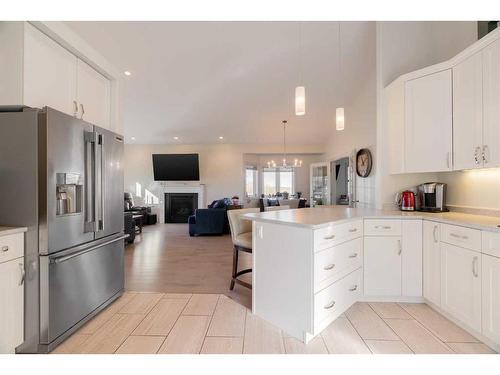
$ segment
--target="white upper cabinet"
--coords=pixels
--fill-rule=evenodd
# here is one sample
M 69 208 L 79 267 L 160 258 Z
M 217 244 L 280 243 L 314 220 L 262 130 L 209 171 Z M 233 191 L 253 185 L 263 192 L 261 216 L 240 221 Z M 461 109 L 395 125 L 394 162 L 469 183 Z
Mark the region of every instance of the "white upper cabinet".
M 483 83 L 482 79 L 483 69 L 482 53 L 479 52 L 460 63 L 453 68 L 453 144 L 454 152 L 453 156 L 455 170 L 479 168 L 483 167 L 483 161 L 482 157 L 483 147 Z
M 484 143 L 483 147 L 484 157 L 484 167 L 495 167 L 500 166 L 500 39 L 498 39 L 483 49 L 483 125 Z
M 80 59 L 29 23 L 24 23 L 24 47 L 23 104 L 34 107 L 40 108 L 48 106 L 68 114 L 85 120 L 95 125 L 112 130 L 111 117 L 111 81 Z
M 77 57 L 72 54 L 54 41 L 31 25 L 27 23 L 25 24 L 24 49 L 24 78 L 23 82 L 24 100 L 24 104 L 30 106 L 40 108 L 47 106 L 69 114 L 74 115 L 75 111 L 75 107 L 74 103 L 76 91 L 76 77 Z
M 77 99 L 79 107 L 79 114 L 85 120 L 93 124 L 109 129 L 110 117 L 110 81 L 83 61 L 78 60 L 77 65 Z
M 452 167 L 452 78 L 451 69 L 407 81 L 405 88 L 405 173 L 449 171 Z

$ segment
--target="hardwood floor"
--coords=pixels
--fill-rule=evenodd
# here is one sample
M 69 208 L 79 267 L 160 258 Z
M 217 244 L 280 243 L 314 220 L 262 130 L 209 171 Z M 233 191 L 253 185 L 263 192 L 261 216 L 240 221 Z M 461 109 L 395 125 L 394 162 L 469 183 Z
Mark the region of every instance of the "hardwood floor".
M 348 310 L 344 317 L 340 317 L 306 345 L 271 324 L 252 314 L 250 310 L 224 295 L 216 294 L 174 294 L 126 292 L 123 296 L 56 348 L 55 353 L 180 354 L 252 354 L 358 354 L 469 353 L 473 354 L 494 353 L 490 348 L 474 339 L 459 333 L 461 329 L 441 316 L 437 320 L 423 319 L 421 313 L 412 315 L 413 311 L 426 310 L 427 306 L 423 304 L 404 304 L 407 315 L 401 315 L 402 305 L 394 303 L 377 304 L 377 311 L 366 303 L 357 303 Z M 389 311 L 395 318 L 384 317 Z M 441 337 L 452 341 L 442 341 Z M 367 328 L 371 323 L 373 328 Z
M 184 224 L 158 224 L 144 227 L 143 234 L 137 235 L 134 243 L 125 247 L 125 290 L 132 291 L 172 293 L 201 293 L 224 294 L 238 301 L 246 307 L 251 308 L 251 290 L 238 285 L 236 285 L 233 291 L 229 291 L 232 265 L 232 242 L 229 235 L 217 236 L 189 237 L 188 226 Z M 251 268 L 251 254 L 241 253 L 240 258 L 240 267 Z M 251 283 L 251 273 L 243 276 L 243 280 Z

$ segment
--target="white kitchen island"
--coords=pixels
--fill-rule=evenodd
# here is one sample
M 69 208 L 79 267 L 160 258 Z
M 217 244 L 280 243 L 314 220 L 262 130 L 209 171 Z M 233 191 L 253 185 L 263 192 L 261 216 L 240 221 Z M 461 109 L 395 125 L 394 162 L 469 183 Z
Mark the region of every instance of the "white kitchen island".
M 488 326 L 489 338 L 482 334 L 481 326 L 475 324 L 477 317 L 481 322 L 481 293 L 474 290 L 476 283 L 481 284 L 481 238 L 500 238 L 500 218 L 456 213 L 429 214 L 350 208 L 339 206 L 277 211 L 244 215 L 253 222 L 253 313 L 277 326 L 290 335 L 307 343 L 357 301 L 426 302 L 479 338 L 488 342 L 496 347 L 499 331 L 492 335 L 492 325 Z M 466 305 L 470 315 L 454 316 L 453 310 L 463 311 Z M 492 312 L 490 308 L 489 321 L 495 321 L 500 315 L 500 311 Z M 458 294 L 464 306 L 453 306 Z M 439 302 L 432 298 L 439 294 Z M 497 305 L 490 300 L 488 306 Z M 497 297 L 483 296 L 483 305 L 484 299 Z

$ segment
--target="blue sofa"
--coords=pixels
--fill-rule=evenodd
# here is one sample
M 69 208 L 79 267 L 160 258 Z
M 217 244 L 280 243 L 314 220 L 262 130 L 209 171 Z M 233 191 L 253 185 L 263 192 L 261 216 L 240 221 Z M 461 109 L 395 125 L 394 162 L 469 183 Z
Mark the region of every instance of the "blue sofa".
M 203 235 L 221 235 L 228 232 L 227 211 L 227 207 L 232 202 L 226 198 L 212 202 L 206 209 L 196 209 L 194 215 L 192 215 L 188 218 L 189 230 L 190 236 Z

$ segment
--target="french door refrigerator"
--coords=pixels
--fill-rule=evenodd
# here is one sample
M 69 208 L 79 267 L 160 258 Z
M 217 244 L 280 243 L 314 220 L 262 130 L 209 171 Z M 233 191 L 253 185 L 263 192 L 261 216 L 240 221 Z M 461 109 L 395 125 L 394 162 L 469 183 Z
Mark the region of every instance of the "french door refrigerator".
M 25 343 L 18 348 L 17 352 L 49 352 L 82 325 L 123 293 L 124 286 L 123 181 L 123 138 L 119 135 L 50 108 L 36 109 L 20 106 L 2 106 L 0 110 L 0 224 L 28 227 L 25 243 L 26 281 L 25 288 Z

